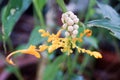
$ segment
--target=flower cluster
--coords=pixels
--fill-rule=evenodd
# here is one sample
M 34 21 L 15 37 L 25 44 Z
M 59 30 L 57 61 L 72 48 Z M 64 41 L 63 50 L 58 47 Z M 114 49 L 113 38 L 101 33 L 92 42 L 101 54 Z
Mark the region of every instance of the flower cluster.
M 75 14 L 74 16 L 74 13 L 70 11 L 67 12 L 63 14 L 62 13 L 62 18 L 61 19 L 63 24 L 62 28 L 66 30 L 65 33 L 65 35 L 66 37 L 71 36 L 73 38 L 75 38 L 78 33 L 78 30 L 79 26 L 77 25 L 79 21 L 79 20 Z
M 67 53 L 69 56 L 72 52 L 73 54 L 73 49 L 75 48 L 77 49 L 79 53 L 86 53 L 90 55 L 95 57 L 96 58 L 102 58 L 102 56 L 99 52 L 87 50 L 83 48 L 81 48 L 75 43 L 80 42 L 84 41 L 83 40 L 84 35 L 85 36 L 90 37 L 92 35 L 92 31 L 88 29 L 85 30 L 78 35 L 78 28 L 80 27 L 76 24 L 80 21 L 79 20 L 76 15 L 75 16 L 72 12 L 68 11 L 70 12 L 67 12 L 63 14 L 61 19 L 63 23 L 63 29 L 61 29 L 55 34 L 52 33 L 51 35 L 50 33 L 45 31 L 46 30 L 40 29 L 39 32 L 40 32 L 42 37 L 47 37 L 47 39 L 48 37 L 47 42 L 52 44 L 48 45 L 45 44 L 41 45 L 37 48 L 36 47 L 36 46 L 31 45 L 28 49 L 15 51 L 9 54 L 6 59 L 7 62 L 14 65 L 14 64 L 11 59 L 11 56 L 19 52 L 23 53 L 28 54 L 34 55 L 35 57 L 40 58 L 40 54 L 39 53 L 44 51 L 47 50 L 48 50 L 48 53 L 52 53 L 55 50 L 59 48 L 62 50 L 60 51 Z M 65 35 L 65 37 L 63 38 L 60 37 L 61 33 L 64 30 L 66 30 Z M 76 35 L 77 35 L 79 36 L 77 38 Z

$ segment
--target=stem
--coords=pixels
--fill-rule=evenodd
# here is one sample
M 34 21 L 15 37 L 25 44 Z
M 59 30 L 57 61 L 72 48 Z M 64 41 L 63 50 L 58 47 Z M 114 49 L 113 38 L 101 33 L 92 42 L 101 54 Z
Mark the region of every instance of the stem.
M 90 59 L 90 56 L 86 54 L 85 53 L 85 57 L 81 65 L 80 70 L 80 74 L 82 74 L 84 72 L 85 68 L 88 63 Z
M 79 55 L 77 50 L 76 49 L 75 54 L 72 64 L 73 62 L 72 67 L 72 71 L 74 69 L 77 63 L 78 55 Z
M 33 4 L 35 8 L 37 14 L 39 18 L 42 28 L 45 28 L 45 23 L 44 18 L 42 12 L 39 8 L 37 3 L 36 0 L 33 0 Z
M 19 80 L 25 80 L 21 77 L 23 76 L 21 75 L 19 70 L 18 67 L 15 67 L 14 71 L 15 69 L 14 73 L 18 79 Z
M 68 56 L 67 61 L 68 74 L 68 76 L 67 80 L 68 80 L 72 79 L 70 78 L 72 74 L 73 69 L 72 71 L 72 64 L 71 66 L 72 60 L 71 62 L 70 56 Z
M 56 0 L 56 1 L 61 8 L 63 12 L 67 12 L 66 6 L 63 0 Z
M 4 26 L 2 26 L 2 38 L 4 51 L 5 55 L 7 53 L 6 42 L 4 29 Z
M 13 47 L 12 42 L 10 38 L 8 38 L 7 43 L 10 51 L 13 51 Z
M 87 12 L 86 17 L 84 22 L 86 23 L 89 19 L 90 17 L 90 10 L 91 10 L 93 6 L 93 2 L 97 0 L 92 1 L 94 0 L 89 0 L 88 8 L 86 14 Z
M 84 30 L 84 32 L 86 28 L 84 24 L 85 23 L 79 22 L 79 26 L 82 26 Z

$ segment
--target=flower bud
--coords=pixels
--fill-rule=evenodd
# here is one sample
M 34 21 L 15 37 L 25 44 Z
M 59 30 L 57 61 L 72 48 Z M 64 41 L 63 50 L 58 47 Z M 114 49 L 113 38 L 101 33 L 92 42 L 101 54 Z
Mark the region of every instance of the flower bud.
M 68 31 L 73 31 L 73 26 L 68 26 Z
M 76 19 L 78 17 L 75 15 L 70 15 L 71 20 L 72 19 Z
M 75 35 L 79 33 L 77 32 L 79 31 L 75 30 L 73 31 L 73 35 Z
M 62 17 L 61 19 L 62 23 L 65 23 L 64 19 Z
M 75 14 L 71 11 L 69 11 L 65 14 L 71 15 Z
M 71 26 L 74 24 L 73 20 L 69 19 L 67 22 L 68 25 Z
M 63 15 L 62 13 L 62 17 L 64 20 L 67 16 L 68 18 L 68 15 L 64 13 Z
M 73 28 L 76 30 L 80 27 L 76 24 L 72 26 L 74 27 Z
M 67 30 L 65 33 L 66 38 L 67 37 L 71 35 L 70 34 Z
M 65 29 L 67 28 L 67 24 L 65 24 L 67 23 L 63 24 L 62 28 Z
M 80 21 L 78 20 L 80 19 L 77 18 L 73 19 L 74 23 L 76 23 L 76 24 Z
M 66 24 L 69 20 L 72 20 L 68 17 L 66 17 L 65 20 Z

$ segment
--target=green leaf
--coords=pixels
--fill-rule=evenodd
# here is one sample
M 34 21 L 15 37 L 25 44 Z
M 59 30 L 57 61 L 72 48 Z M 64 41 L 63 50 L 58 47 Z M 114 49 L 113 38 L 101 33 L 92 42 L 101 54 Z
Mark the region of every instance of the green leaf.
M 45 26 L 44 18 L 42 12 L 44 6 L 47 0 L 33 0 L 33 4 L 37 14 L 40 21 L 42 27 L 44 28 Z
M 67 12 L 66 4 L 65 6 L 64 0 L 56 0 L 57 4 L 59 5 L 63 12 Z
M 39 9 L 42 11 L 44 6 L 45 6 L 45 5 L 47 1 L 48 0 L 36 0 L 36 1 L 38 4 Z
M 63 54 L 63 55 L 57 57 L 53 63 L 49 64 L 46 68 L 44 72 L 45 72 L 44 75 L 43 80 L 54 80 L 57 75 L 55 75 L 59 72 L 60 64 L 65 61 L 66 57 L 67 56 Z
M 33 2 L 37 5 L 35 5 L 37 8 L 38 9 L 41 11 L 43 10 L 43 8 L 45 5 L 47 1 L 48 0 L 33 0 Z
M 98 49 L 98 42 L 96 38 L 92 37 L 84 37 L 85 43 L 87 43 L 94 47 L 94 48 Z
M 31 45 L 37 45 L 41 43 L 46 39 L 40 36 L 42 35 L 37 31 L 40 29 L 40 26 L 36 26 L 33 30 L 30 36 L 28 44 L 29 45 L 33 44 Z
M 35 27 L 32 32 L 30 36 L 29 40 L 27 44 L 20 45 L 17 49 L 23 49 L 27 48 L 31 45 L 37 45 L 43 42 L 44 42 L 45 38 L 41 37 L 41 35 L 38 31 L 40 28 L 40 26 L 35 26 Z
M 111 20 L 111 22 L 116 23 L 114 24 L 120 25 L 120 15 L 110 6 L 109 5 L 97 2 L 98 7 L 99 7 L 101 12 L 105 19 L 106 18 L 107 18 Z
M 8 5 L 3 9 L 2 14 L 2 23 L 4 31 L 5 38 L 7 39 L 10 35 L 15 24 L 23 13 L 30 5 L 32 1 L 33 0 L 9 0 Z
M 120 39 L 120 25 L 118 25 L 114 23 L 110 20 L 104 19 L 100 20 L 95 20 L 91 21 L 86 25 L 89 27 L 95 27 L 93 26 L 104 28 L 110 30 L 113 34 L 111 35 L 113 35 L 119 39 Z

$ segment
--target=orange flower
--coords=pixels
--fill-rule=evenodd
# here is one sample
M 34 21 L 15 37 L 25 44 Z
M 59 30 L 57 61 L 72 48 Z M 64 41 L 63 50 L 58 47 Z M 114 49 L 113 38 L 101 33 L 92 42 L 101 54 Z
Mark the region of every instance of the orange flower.
M 15 65 L 13 61 L 11 60 L 13 59 L 10 59 L 11 56 L 15 54 L 21 52 L 19 53 L 28 54 L 34 55 L 36 58 L 40 58 L 40 55 L 38 51 L 37 53 L 36 47 L 32 45 L 28 48 L 29 49 L 15 51 L 11 53 L 7 56 L 6 61 L 10 64 Z

